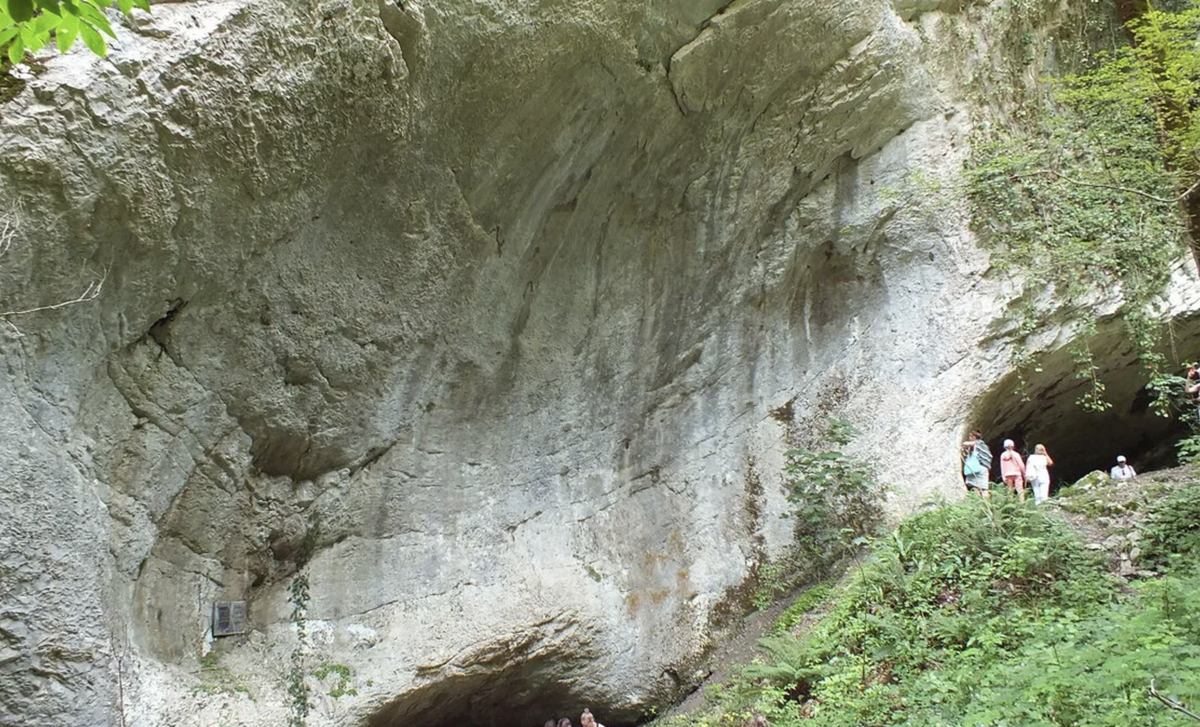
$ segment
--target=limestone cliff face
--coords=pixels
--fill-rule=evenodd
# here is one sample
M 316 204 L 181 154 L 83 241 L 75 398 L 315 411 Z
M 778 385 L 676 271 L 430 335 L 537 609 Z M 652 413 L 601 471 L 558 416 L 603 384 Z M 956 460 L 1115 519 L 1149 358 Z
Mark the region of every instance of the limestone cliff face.
M 0 108 L 0 194 L 18 233 L 0 265 L 0 311 L 64 300 L 103 276 L 102 296 L 88 304 L 14 317 L 0 332 L 4 361 L 0 383 L 0 724 L 282 724 L 292 634 L 288 586 L 301 567 L 311 583 L 309 660 L 350 666 L 358 695 L 334 700 L 318 690 L 312 724 L 532 724 L 590 703 L 610 726 L 628 723 L 692 685 L 713 624 L 761 559 L 784 548 L 791 534 L 778 472 L 788 428 L 803 433 L 835 413 L 865 425 L 897 510 L 955 488 L 954 442 L 972 399 L 1007 367 L 975 346 L 996 310 L 996 283 L 980 280 L 988 261 L 969 241 L 960 204 L 917 205 L 922 180 L 952 179 L 960 163 L 970 108 L 962 87 L 979 51 L 960 43 L 967 20 L 946 3 L 904 0 L 407 1 L 375 6 L 230 1 L 159 5 L 124 29 L 110 58 L 54 57 L 18 98 Z M 248 599 L 254 631 L 201 668 L 214 599 Z

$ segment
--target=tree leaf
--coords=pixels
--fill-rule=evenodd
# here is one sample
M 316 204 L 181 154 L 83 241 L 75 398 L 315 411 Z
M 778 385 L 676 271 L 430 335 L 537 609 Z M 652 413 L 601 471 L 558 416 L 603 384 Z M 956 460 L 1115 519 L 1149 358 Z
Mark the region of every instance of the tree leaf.
M 34 32 L 40 35 L 47 35 L 52 30 L 61 22 L 61 18 L 56 14 L 46 11 L 36 18 L 30 25 Z
M 21 62 L 25 54 L 25 45 L 19 33 L 8 47 L 8 57 L 11 63 L 16 64 Z
M 133 0 L 118 0 L 118 8 L 123 14 L 128 15 L 132 10 L 134 4 Z
M 14 26 L 0 30 L 0 47 L 2 47 L 14 38 L 18 33 L 18 28 Z
M 79 27 L 79 31 L 86 46 L 97 55 L 103 57 L 107 55 L 107 49 L 105 41 L 98 31 L 85 21 L 81 21 Z
M 48 33 L 43 35 L 37 33 L 30 25 L 20 27 L 19 37 L 24 43 L 27 49 L 35 53 L 39 51 L 45 45 L 48 40 Z
M 8 5 L 8 14 L 18 23 L 26 22 L 32 19 L 34 13 L 34 9 L 32 0 L 9 0 Z M 10 48 L 10 60 L 12 52 Z
M 105 15 L 93 6 L 87 3 L 82 3 L 79 5 L 80 13 L 80 18 L 95 28 L 111 37 L 116 38 L 115 34 Z
M 66 16 L 56 31 L 56 40 L 58 48 L 62 53 L 66 53 L 74 44 L 78 36 L 78 19 L 73 16 Z

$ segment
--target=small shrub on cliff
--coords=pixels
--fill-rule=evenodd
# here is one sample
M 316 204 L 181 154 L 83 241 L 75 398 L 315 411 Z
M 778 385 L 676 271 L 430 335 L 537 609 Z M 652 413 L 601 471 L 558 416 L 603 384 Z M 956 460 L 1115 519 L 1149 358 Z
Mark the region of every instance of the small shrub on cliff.
M 826 448 L 821 451 L 795 449 L 788 452 L 785 467 L 785 479 L 797 524 L 797 541 L 801 558 L 822 570 L 849 554 L 855 546 L 855 539 L 871 531 L 880 522 L 882 491 L 869 464 L 842 451 L 859 433 L 850 423 L 836 419 L 831 421 L 824 435 Z

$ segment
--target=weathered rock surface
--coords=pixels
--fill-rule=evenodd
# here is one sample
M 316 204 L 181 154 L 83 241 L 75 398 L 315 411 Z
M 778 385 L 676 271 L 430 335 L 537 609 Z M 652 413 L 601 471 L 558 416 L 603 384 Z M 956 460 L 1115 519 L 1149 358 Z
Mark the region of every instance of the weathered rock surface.
M 896 510 L 957 491 L 955 442 L 973 401 L 1008 365 L 976 345 L 1006 292 L 990 281 L 953 193 L 927 206 L 928 180 L 952 179 L 961 161 L 969 108 L 962 86 L 976 51 L 956 41 L 970 21 L 945 2 L 710 0 L 402 3 L 374 6 L 231 1 L 159 5 L 123 30 L 110 58 L 54 57 L 18 98 L 0 108 L 0 194 L 20 227 L 12 250 L 0 262 L 0 311 L 65 300 L 103 276 L 103 295 L 87 304 L 15 317 L 0 333 L 5 362 L 0 387 L 0 724 L 282 724 L 294 634 L 288 588 L 300 568 L 310 581 L 308 662 L 347 665 L 356 694 L 333 699 L 317 680 L 312 724 L 531 724 L 590 705 L 607 725 L 622 725 L 688 689 L 713 628 L 761 559 L 784 549 L 791 534 L 778 472 L 785 443 L 836 413 L 861 423 L 892 493 Z M 238 641 L 210 642 L 212 601 L 248 598 L 254 632 Z

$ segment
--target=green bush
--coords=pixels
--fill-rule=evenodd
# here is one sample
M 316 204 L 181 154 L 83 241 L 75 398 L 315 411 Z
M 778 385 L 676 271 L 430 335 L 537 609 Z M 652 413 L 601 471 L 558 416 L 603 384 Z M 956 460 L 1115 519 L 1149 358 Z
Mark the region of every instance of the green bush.
M 1140 545 L 1145 563 L 1159 567 L 1166 567 L 1172 562 L 1196 562 L 1200 557 L 1200 483 L 1194 483 L 1169 496 L 1153 507 L 1141 528 L 1143 537 Z
M 768 658 L 745 669 L 740 682 L 719 694 L 717 724 L 726 716 L 760 711 L 778 727 L 803 721 L 817 725 L 882 725 L 906 722 L 928 711 L 936 717 L 961 716 L 969 704 L 963 698 L 981 672 L 1030 640 L 1044 622 L 1079 622 L 1110 603 L 1118 591 L 1114 581 L 1060 520 L 1007 498 L 969 500 L 915 516 L 875 544 L 874 555 L 861 566 L 827 615 L 809 633 L 799 637 L 784 633 L 762 640 Z
M 1200 591 L 1200 577 L 1194 572 L 1184 577 L 1169 577 L 1136 585 L 1137 598 L 1085 620 L 1041 619 L 1036 637 L 1027 641 L 1014 655 L 990 665 L 974 678 L 961 680 L 965 689 L 957 696 L 955 724 L 971 727 L 1002 725 L 1052 725 L 1087 727 L 1194 724 L 1188 717 L 1171 711 L 1149 696 L 1148 687 L 1153 679 L 1159 690 L 1177 701 L 1193 704 L 1200 702 L 1200 611 L 1195 600 Z M 944 711 L 926 704 L 910 723 L 920 725 L 947 724 Z
M 702 727 L 741 727 L 752 714 L 763 713 L 774 727 L 850 727 L 903 724 L 918 727 L 1101 727 L 1196 724 L 1190 717 L 1161 703 L 1148 693 L 1152 682 L 1167 699 L 1196 708 L 1200 703 L 1200 569 L 1176 567 L 1165 577 L 1122 587 L 1061 520 L 1046 511 L 1000 497 L 989 502 L 976 498 L 910 518 L 888 537 L 876 541 L 872 557 L 860 566 L 819 623 L 798 637 L 785 630 L 763 640 L 764 656 L 729 684 L 714 691 L 708 712 L 688 716 L 687 724 Z M 1152 509 L 1144 537 L 1145 546 L 1188 565 L 1196 563 L 1200 484 L 1177 492 Z M 818 600 L 806 594 L 801 600 L 810 609 Z
M 800 559 L 821 572 L 851 553 L 862 540 L 855 540 L 872 530 L 881 519 L 882 491 L 869 464 L 858 458 L 846 454 L 841 450 L 859 434 L 849 422 L 833 419 L 824 434 L 826 449 L 819 451 L 800 449 L 791 450 L 786 454 L 785 477 L 789 500 L 794 504 L 792 514 L 796 519 L 797 542 Z

